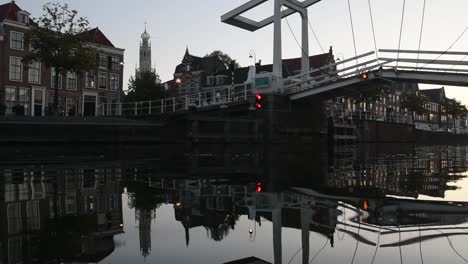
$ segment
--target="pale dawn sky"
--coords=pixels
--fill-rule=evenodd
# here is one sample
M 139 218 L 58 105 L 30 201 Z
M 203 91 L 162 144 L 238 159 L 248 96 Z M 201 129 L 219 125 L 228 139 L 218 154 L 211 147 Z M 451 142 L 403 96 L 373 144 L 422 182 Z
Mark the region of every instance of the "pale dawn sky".
M 133 73 L 138 60 L 139 42 L 146 20 L 148 33 L 152 36 L 152 59 L 163 82 L 171 79 L 176 65 L 180 63 L 187 45 L 193 55 L 202 56 L 214 50 L 221 50 L 229 54 L 243 66 L 251 65 L 254 61 L 249 58 L 249 51 L 254 50 L 258 59 L 265 63 L 272 63 L 272 25 L 253 33 L 220 22 L 221 15 L 246 2 L 248 0 L 173 0 L 169 1 L 155 0 L 68 0 L 63 2 L 67 3 L 90 21 L 92 27 L 98 26 L 117 47 L 125 49 L 125 65 L 124 90 L 130 77 Z M 426 15 L 421 50 L 446 50 L 468 26 L 468 0 L 427 0 Z M 309 18 L 324 50 L 328 51 L 329 46 L 333 46 L 334 55 L 347 58 L 352 57 L 354 53 L 347 0 L 324 0 L 309 8 Z M 396 49 L 398 45 L 398 40 L 402 10 L 403 0 L 371 0 L 373 11 L 378 47 Z M 374 50 L 368 5 L 368 0 L 351 0 L 358 54 Z M 421 24 L 423 0 L 406 1 L 401 49 L 417 49 Z M 283 27 L 283 58 L 299 57 L 301 53 L 284 20 Z M 42 6 L 50 0 L 16 0 L 18 5 L 36 17 L 42 14 Z M 247 15 L 253 18 L 260 19 L 270 15 L 273 11 L 273 1 L 271 0 Z M 468 88 L 447 88 L 448 97 L 455 97 L 468 105 Z M 300 42 L 300 27 L 299 14 L 289 17 L 289 22 Z M 463 51 L 468 50 L 468 32 L 454 46 L 452 50 Z M 310 32 L 310 55 L 322 53 L 318 45 Z M 0 0 L 0 4 L 8 2 Z

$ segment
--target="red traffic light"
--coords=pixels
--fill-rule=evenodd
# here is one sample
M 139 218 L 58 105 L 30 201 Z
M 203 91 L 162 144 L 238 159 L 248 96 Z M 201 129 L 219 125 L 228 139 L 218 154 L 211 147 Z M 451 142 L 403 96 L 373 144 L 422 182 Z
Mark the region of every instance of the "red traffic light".
M 255 94 L 255 108 L 258 110 L 262 109 L 264 105 L 263 104 L 263 96 L 260 94 Z
M 256 192 L 258 193 L 262 192 L 262 183 L 261 182 L 257 182 L 256 185 Z

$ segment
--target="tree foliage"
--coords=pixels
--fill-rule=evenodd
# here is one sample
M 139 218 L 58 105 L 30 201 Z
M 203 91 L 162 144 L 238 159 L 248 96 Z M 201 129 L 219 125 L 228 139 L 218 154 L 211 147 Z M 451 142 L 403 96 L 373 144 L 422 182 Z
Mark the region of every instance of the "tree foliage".
M 161 84 L 159 76 L 153 72 L 141 72 L 138 76 L 130 78 L 129 82 L 128 91 L 123 101 L 129 102 L 146 101 L 150 101 L 160 99 L 164 97 L 164 89 Z
M 238 62 L 234 59 L 231 58 L 230 55 L 218 50 L 216 50 L 204 56 L 207 57 L 216 56 L 229 68 L 232 62 L 234 64 L 234 68 L 239 68 L 240 66 Z
M 387 86 L 380 86 L 378 87 L 374 87 L 370 89 L 368 89 L 360 93 L 350 97 L 350 98 L 355 104 L 358 103 L 367 103 L 365 104 L 373 103 L 377 102 L 387 97 L 389 89 L 389 87 Z
M 95 51 L 85 45 L 89 40 L 88 27 L 89 23 L 86 18 L 78 17 L 78 11 L 69 8 L 68 4 L 54 3 L 48 3 L 43 6 L 44 13 L 42 17 L 37 18 L 31 26 L 31 32 L 29 37 L 29 41 L 33 51 L 22 60 L 27 65 L 33 61 L 40 61 L 50 68 L 54 67 L 55 73 L 55 83 L 57 84 L 60 75 L 67 71 L 74 72 L 79 74 L 83 71 L 89 70 L 95 68 L 96 60 Z M 54 112 L 58 114 L 58 85 L 55 85 L 54 102 Z
M 401 99 L 400 106 L 407 109 L 412 112 L 414 112 L 419 115 L 420 115 L 428 113 L 428 110 L 425 106 L 429 101 L 427 97 L 423 95 L 417 94 L 404 94 Z
M 465 105 L 462 105 L 461 102 L 460 102 L 455 99 L 453 99 L 445 98 L 442 102 L 442 107 L 443 105 L 446 110 L 447 114 L 451 115 L 454 117 L 460 117 L 466 114 L 468 111 Z

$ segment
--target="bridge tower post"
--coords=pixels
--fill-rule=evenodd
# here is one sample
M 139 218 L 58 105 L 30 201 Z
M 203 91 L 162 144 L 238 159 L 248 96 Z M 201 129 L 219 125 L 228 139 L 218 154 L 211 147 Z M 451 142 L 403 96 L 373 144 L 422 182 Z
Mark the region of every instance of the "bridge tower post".
M 282 75 L 282 20 L 282 0 L 274 0 L 274 28 L 273 59 L 273 78 L 274 76 L 273 89 L 274 91 L 283 90 Z
M 310 70 L 309 51 L 309 45 L 308 22 L 308 12 L 307 8 L 303 8 L 301 13 L 302 23 L 302 68 L 301 72 L 302 74 L 306 74 Z M 308 75 L 304 75 L 303 78 L 304 80 L 308 78 Z

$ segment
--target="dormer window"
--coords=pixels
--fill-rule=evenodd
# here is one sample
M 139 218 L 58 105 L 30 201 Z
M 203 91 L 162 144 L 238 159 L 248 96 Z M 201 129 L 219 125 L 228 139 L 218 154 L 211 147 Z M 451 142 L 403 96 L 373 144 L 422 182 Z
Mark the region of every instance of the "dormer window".
M 189 72 L 190 70 L 190 66 L 188 63 L 186 66 L 186 71 Z
M 29 17 L 27 13 L 22 11 L 19 11 L 18 14 L 18 22 L 24 24 L 28 24 L 29 22 Z

